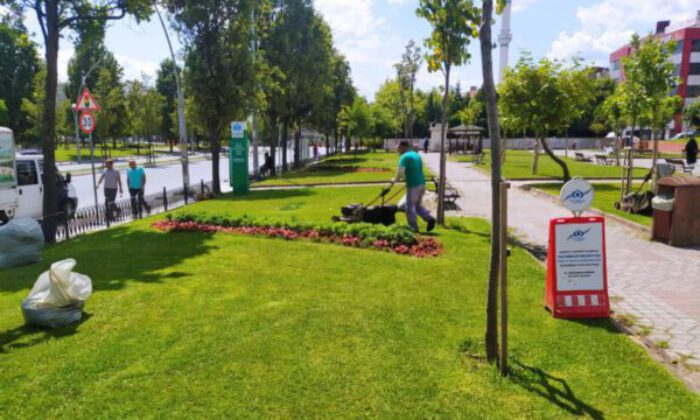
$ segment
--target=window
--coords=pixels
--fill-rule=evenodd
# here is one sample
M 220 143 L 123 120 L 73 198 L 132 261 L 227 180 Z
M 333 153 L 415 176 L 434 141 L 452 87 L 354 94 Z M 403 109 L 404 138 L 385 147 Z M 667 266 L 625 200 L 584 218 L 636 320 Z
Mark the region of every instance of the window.
M 690 63 L 689 70 L 689 75 L 700 75 L 700 63 Z
M 16 161 L 17 180 L 19 186 L 32 185 L 38 184 L 38 176 L 36 168 L 34 161 Z
M 612 67 L 613 71 L 616 71 L 620 69 L 620 61 L 619 59 L 612 62 Z
M 694 98 L 700 96 L 700 85 L 690 85 L 692 86 L 687 86 L 686 91 L 686 97 L 689 98 Z
M 700 52 L 700 39 L 694 39 L 696 40 L 692 40 L 691 49 L 692 52 Z
M 674 52 L 671 54 L 681 54 L 683 53 L 684 41 L 678 41 L 676 43 Z
M 673 75 L 677 77 L 679 77 L 681 73 L 681 65 L 679 64 L 677 64 L 674 66 L 674 70 Z

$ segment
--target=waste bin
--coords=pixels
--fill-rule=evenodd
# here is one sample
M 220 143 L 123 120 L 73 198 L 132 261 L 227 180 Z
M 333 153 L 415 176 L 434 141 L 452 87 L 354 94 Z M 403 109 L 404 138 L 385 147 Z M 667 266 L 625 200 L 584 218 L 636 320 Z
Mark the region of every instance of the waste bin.
M 657 184 L 658 189 L 655 201 L 657 206 L 652 201 L 653 215 L 653 238 L 679 247 L 700 246 L 700 178 L 696 177 L 679 175 L 666 177 L 659 180 Z

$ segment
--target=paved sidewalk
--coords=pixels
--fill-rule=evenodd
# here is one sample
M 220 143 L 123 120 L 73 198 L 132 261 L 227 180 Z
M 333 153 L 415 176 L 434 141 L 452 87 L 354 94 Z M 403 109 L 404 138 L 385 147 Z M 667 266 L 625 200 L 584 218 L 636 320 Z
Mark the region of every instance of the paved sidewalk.
M 673 359 L 700 366 L 700 249 L 680 249 L 654 242 L 632 229 L 608 220 L 606 225 L 609 293 L 616 313 L 629 315 L 635 321 L 635 329 L 646 327 L 652 329 L 648 337 L 653 343 L 668 343 L 668 353 Z M 527 242 L 546 247 L 548 239 L 548 223 L 551 218 L 570 216 L 570 212 L 557 204 L 517 188 L 511 188 L 509 195 L 509 226 Z M 461 195 L 458 204 L 463 214 L 490 219 L 490 177 L 466 164 L 447 161 L 447 178 L 449 183 L 460 191 Z M 435 173 L 439 173 L 439 154 L 433 153 L 423 157 L 425 162 Z

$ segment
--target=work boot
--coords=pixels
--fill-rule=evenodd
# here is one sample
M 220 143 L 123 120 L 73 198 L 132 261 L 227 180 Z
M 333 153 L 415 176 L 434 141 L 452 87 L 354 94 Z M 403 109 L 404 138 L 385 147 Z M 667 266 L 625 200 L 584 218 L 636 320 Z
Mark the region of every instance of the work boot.
M 436 223 L 436 219 L 432 218 L 427 221 L 427 232 L 431 232 L 435 227 Z

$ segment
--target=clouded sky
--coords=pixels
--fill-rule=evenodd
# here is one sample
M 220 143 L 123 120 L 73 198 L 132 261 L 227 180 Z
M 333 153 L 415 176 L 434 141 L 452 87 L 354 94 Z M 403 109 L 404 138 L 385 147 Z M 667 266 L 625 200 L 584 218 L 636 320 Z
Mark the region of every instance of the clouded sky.
M 654 29 L 656 20 L 672 20 L 672 24 L 694 18 L 700 4 L 699 0 L 513 0 L 512 28 L 513 38 L 510 50 L 510 61 L 515 61 L 521 51 L 528 50 L 535 57 L 549 56 L 559 58 L 566 58 L 577 55 L 588 61 L 607 66 L 609 53 L 626 42 L 633 32 L 646 33 Z M 336 45 L 351 63 L 353 80 L 361 93 L 371 99 L 379 85 L 394 74 L 393 64 L 398 61 L 408 40 L 415 39 L 420 45 L 430 32 L 429 24 L 415 15 L 418 0 L 314 0 L 318 9 L 332 28 Z M 106 44 L 124 68 L 127 79 L 138 78 L 145 74 L 153 79 L 160 61 L 169 55 L 163 33 L 157 18 L 153 17 L 150 22 L 137 25 L 133 20 L 127 19 L 111 24 L 107 32 Z M 481 83 L 481 69 L 477 42 L 468 47 L 472 57 L 469 64 L 455 70 L 453 79 L 461 82 L 463 90 Z M 59 62 L 59 79 L 65 80 L 67 63 L 72 53 L 71 39 L 65 38 L 61 43 Z M 424 65 L 418 76 L 418 87 L 427 88 L 440 85 L 442 77 L 440 73 L 428 74 Z M 30 15 L 27 24 L 38 35 L 35 19 Z M 497 20 L 494 30 L 494 37 L 499 33 L 501 23 Z M 498 51 L 493 52 L 497 63 Z M 37 43 L 41 44 L 40 38 L 36 36 Z

